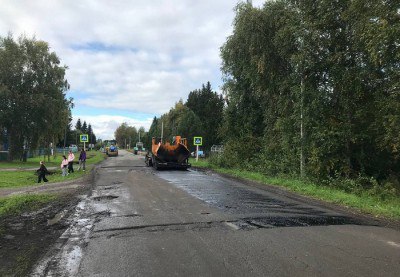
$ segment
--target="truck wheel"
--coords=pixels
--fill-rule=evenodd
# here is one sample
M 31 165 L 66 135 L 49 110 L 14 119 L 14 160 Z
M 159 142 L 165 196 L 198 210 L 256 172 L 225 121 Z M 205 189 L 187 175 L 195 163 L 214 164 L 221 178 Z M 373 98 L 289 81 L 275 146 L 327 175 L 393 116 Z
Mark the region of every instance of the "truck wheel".
M 148 167 L 151 167 L 152 165 L 152 161 L 150 157 L 146 156 L 145 160 L 146 158 L 146 161 L 145 162 Z
M 153 167 L 157 170 L 159 169 L 158 166 L 158 165 L 157 161 L 153 158 L 152 159 L 152 163 Z

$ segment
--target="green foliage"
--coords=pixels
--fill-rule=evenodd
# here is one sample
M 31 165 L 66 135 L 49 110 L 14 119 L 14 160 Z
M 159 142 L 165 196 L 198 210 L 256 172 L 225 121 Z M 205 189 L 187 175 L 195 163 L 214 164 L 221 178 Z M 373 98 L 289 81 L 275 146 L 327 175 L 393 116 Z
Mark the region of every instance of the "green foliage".
M 9 159 L 20 156 L 25 142 L 29 148 L 33 149 L 40 143 L 47 145 L 57 137 L 62 135 L 70 117 L 70 110 L 72 106 L 72 99 L 66 99 L 65 92 L 70 88 L 65 76 L 66 66 L 60 66 L 60 60 L 54 52 L 50 52 L 50 47 L 46 42 L 21 36 L 16 42 L 10 34 L 8 37 L 0 37 L 0 127 L 7 131 L 7 137 L 10 148 Z
M 136 142 L 138 138 L 138 133 L 136 128 L 132 126 L 127 126 L 129 125 L 125 122 L 118 127 L 114 133 L 115 138 L 117 142 L 118 147 L 126 148 L 128 143 L 132 144 L 130 146 L 132 147 Z
M 342 177 L 338 172 L 335 177 L 330 177 L 322 182 L 327 186 L 339 189 L 348 193 L 359 195 L 369 195 L 378 197 L 384 200 L 389 198 L 393 198 L 400 195 L 400 191 L 395 187 L 393 183 L 387 182 L 383 184 L 379 184 L 375 178 L 366 176 L 359 175 L 355 178 L 350 179 Z
M 83 134 L 87 134 L 88 127 L 86 121 L 84 121 L 82 125 L 82 126 L 81 130 Z
M 75 128 L 77 130 L 82 130 L 82 125 L 81 120 L 79 117 L 76 123 Z
M 0 198 L 0 217 L 20 214 L 25 212 L 29 212 L 40 209 L 48 203 L 52 201 L 56 200 L 57 196 L 46 194 L 29 194 L 27 195 L 23 195 L 11 196 L 3 198 Z
M 196 132 L 192 132 L 186 137 L 203 136 L 203 149 L 209 150 L 213 144 L 221 144 L 222 139 L 219 133 L 219 129 L 222 123 L 223 117 L 223 113 L 224 101 L 222 97 L 212 90 L 210 82 L 205 85 L 203 84 L 201 89 L 192 91 L 190 92 L 185 106 L 189 108 L 193 113 L 192 118 L 190 119 L 186 119 L 187 122 L 196 127 Z
M 223 98 L 211 89 L 211 85 L 208 81 L 201 89 L 190 92 L 186 104 L 180 99 L 168 113 L 162 115 L 160 118 L 154 117 L 152 124 L 147 135 L 147 139 L 150 147 L 151 137 L 157 138 L 161 137 L 161 130 L 163 124 L 163 139 L 171 141 L 173 136 L 178 135 L 188 139 L 188 146 L 194 151 L 195 147 L 192 145 L 193 137 L 198 136 L 203 136 L 203 144 L 202 148 L 208 152 L 213 144 L 219 144 L 221 141 L 219 130 L 223 120 L 223 110 L 224 102 Z
M 300 155 L 304 157 L 306 175 L 317 180 L 325 180 L 332 185 L 350 191 L 381 191 L 389 191 L 392 195 L 394 186 L 387 185 L 388 177 L 394 185 L 400 174 L 399 146 L 400 127 L 400 15 L 395 1 L 349 1 L 345 0 L 333 1 L 326 0 L 310 1 L 281 0 L 266 2 L 262 8 L 256 8 L 244 3 L 237 5 L 233 33 L 221 48 L 222 68 L 224 75 L 224 91 L 227 101 L 223 125 L 220 129 L 226 146 L 223 156 L 212 159 L 215 164 L 228 167 L 236 166 L 240 168 L 270 174 L 296 175 L 300 173 Z

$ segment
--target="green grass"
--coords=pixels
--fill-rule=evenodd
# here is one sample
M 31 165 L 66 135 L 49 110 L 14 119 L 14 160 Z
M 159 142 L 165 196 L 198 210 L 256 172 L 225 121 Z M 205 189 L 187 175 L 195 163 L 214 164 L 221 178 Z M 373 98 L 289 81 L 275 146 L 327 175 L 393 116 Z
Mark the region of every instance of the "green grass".
M 307 181 L 292 178 L 278 177 L 269 177 L 260 173 L 247 171 L 236 169 L 232 169 L 220 168 L 213 165 L 209 164 L 207 160 L 199 160 L 197 163 L 193 158 L 189 161 L 196 167 L 210 168 L 218 172 L 245 179 L 257 181 L 264 184 L 274 185 L 284 187 L 299 194 L 313 198 L 341 205 L 346 207 L 350 207 L 362 212 L 371 214 L 375 216 L 382 216 L 400 220 L 400 198 L 395 196 L 382 198 L 381 196 L 370 195 L 366 192 L 360 195 L 350 193 L 330 187 L 320 185 Z
M 195 166 L 198 167 L 204 167 L 204 168 L 212 166 L 208 163 L 207 159 L 199 158 L 197 162 L 195 158 L 189 158 L 189 163 L 190 163 Z
M 20 214 L 25 212 L 29 212 L 37 210 L 43 207 L 50 202 L 55 200 L 58 198 L 54 195 L 46 194 L 29 194 L 25 195 L 19 195 L 0 198 L 0 217 Z
M 62 159 L 62 155 L 58 154 L 57 155 L 56 157 L 50 157 L 50 161 L 48 161 L 47 156 L 46 156 L 45 160 L 43 156 L 30 158 L 27 159 L 27 162 L 17 161 L 17 160 L 10 162 L 3 162 L 5 161 L 0 162 L 0 169 L 15 168 L 22 168 L 20 169 L 39 167 L 39 162 L 44 160 L 47 167 L 56 166 L 60 164 Z
M 54 164 L 45 163 L 47 167 L 56 167 L 56 169 L 49 169 L 49 171 L 54 172 L 54 174 L 46 176 L 50 183 L 59 182 L 76 179 L 81 177 L 86 174 L 88 174 L 93 167 L 93 165 L 101 161 L 105 158 L 104 154 L 97 151 L 92 152 L 87 152 L 86 171 L 76 171 L 79 165 L 75 164 L 74 165 L 75 172 L 65 177 L 61 176 L 61 170 L 60 168 L 61 158 L 57 157 Z M 9 188 L 29 186 L 39 185 L 37 182 L 37 176 L 35 172 L 39 167 L 39 159 L 36 165 L 32 170 L 3 171 L 0 171 L 0 188 Z
M 3 162 L 5 161 L 0 162 L 0 169 L 15 168 L 19 169 L 40 167 L 39 166 L 39 161 L 44 161 L 46 166 L 49 167 L 59 166 L 61 164 L 62 158 L 62 154 L 60 153 L 56 153 L 58 154 L 54 157 L 50 157 L 50 161 L 48 161 L 48 157 L 41 156 L 30 158 L 27 159 L 27 162 L 17 161 L 17 160 L 10 162 Z M 89 163 L 91 159 L 98 160 L 101 155 L 105 156 L 104 155 L 98 151 L 87 151 L 87 164 Z M 80 152 L 76 152 L 75 155 L 75 160 L 78 160 Z

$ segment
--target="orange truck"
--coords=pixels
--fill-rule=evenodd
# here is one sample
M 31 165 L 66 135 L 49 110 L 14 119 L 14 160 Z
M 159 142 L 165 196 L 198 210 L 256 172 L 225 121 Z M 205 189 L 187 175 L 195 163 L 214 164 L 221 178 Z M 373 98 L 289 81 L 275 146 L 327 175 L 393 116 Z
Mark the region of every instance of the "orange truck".
M 190 156 L 190 152 L 187 146 L 187 141 L 185 138 L 181 138 L 181 136 L 175 136 L 172 142 L 166 141 L 165 143 L 160 139 L 152 138 L 152 143 L 151 152 L 146 153 L 145 161 L 147 166 L 152 166 L 156 169 L 166 168 L 187 169 L 192 165 L 188 161 Z

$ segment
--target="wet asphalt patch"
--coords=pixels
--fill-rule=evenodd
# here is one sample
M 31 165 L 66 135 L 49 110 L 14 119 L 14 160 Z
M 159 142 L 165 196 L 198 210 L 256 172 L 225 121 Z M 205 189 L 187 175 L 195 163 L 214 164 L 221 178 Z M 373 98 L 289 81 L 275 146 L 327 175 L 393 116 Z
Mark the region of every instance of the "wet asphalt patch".
M 235 221 L 229 221 L 229 223 L 237 227 L 233 229 L 241 230 L 266 229 L 272 228 L 287 227 L 301 227 L 318 226 L 341 225 L 360 225 L 361 223 L 354 219 L 348 217 L 342 216 L 332 216 L 310 217 L 300 216 L 302 217 L 267 217 L 251 218 Z
M 107 239 L 118 237 L 131 236 L 138 233 L 149 233 L 172 232 L 180 232 L 193 231 L 198 232 L 205 231 L 216 228 L 227 227 L 231 230 L 236 231 L 250 231 L 260 229 L 267 229 L 289 227 L 303 227 L 318 226 L 341 225 L 349 225 L 347 224 L 359 225 L 359 222 L 347 217 L 340 216 L 336 217 L 270 217 L 244 218 L 236 220 L 222 221 L 191 222 L 181 223 L 174 223 L 150 225 L 144 225 L 130 226 L 114 228 L 110 228 L 99 230 L 93 232 L 92 238 L 98 238 L 109 232 L 114 233 L 106 235 Z M 140 215 L 131 215 L 134 216 L 142 216 Z
M 144 165 L 134 165 L 130 166 L 116 165 L 112 165 L 110 166 L 101 166 L 100 168 L 104 169 L 117 168 L 144 168 L 148 166 Z
M 359 225 L 366 225 L 365 222 L 358 221 L 353 218 L 347 217 L 339 213 L 315 206 L 267 191 L 251 187 L 244 185 L 239 182 L 226 179 L 218 175 L 207 175 L 201 172 L 190 170 L 188 172 L 170 171 L 158 172 L 157 176 L 168 181 L 175 186 L 185 191 L 191 195 L 205 202 L 210 206 L 218 209 L 225 213 L 233 214 L 246 219 L 240 219 L 236 221 L 228 221 L 236 227 L 233 229 L 245 230 L 265 228 L 288 227 L 342 225 L 352 224 Z
M 221 221 L 214 222 L 210 221 L 211 222 L 201 222 L 179 223 L 160 224 L 154 225 L 145 225 L 131 226 L 115 228 L 111 228 L 99 230 L 93 232 L 92 238 L 95 238 L 104 233 L 109 232 L 115 232 L 117 233 L 107 235 L 107 238 L 117 237 L 124 232 L 129 232 L 133 231 L 141 233 L 146 233 L 151 232 L 149 233 L 168 232 L 166 231 L 175 232 L 198 231 L 200 231 L 208 229 L 215 228 L 221 225 Z

